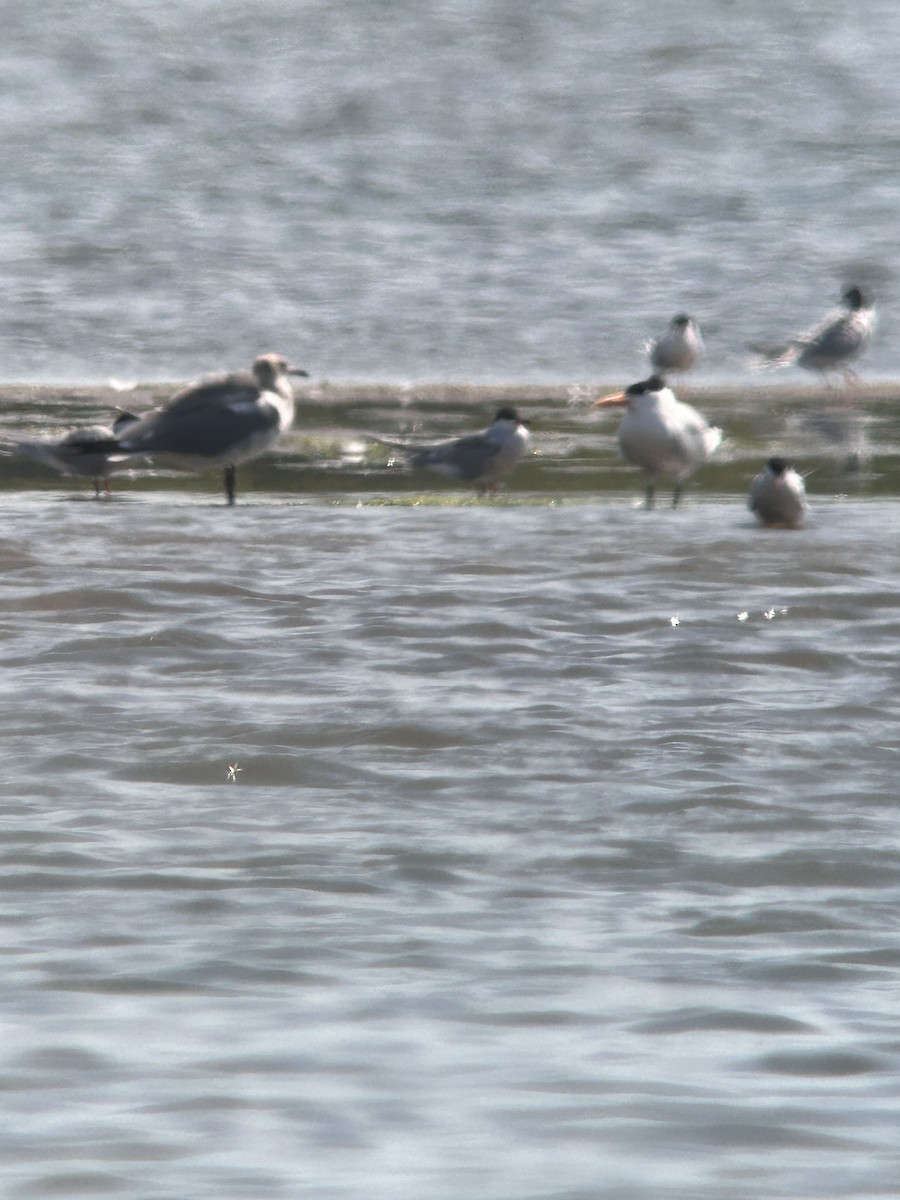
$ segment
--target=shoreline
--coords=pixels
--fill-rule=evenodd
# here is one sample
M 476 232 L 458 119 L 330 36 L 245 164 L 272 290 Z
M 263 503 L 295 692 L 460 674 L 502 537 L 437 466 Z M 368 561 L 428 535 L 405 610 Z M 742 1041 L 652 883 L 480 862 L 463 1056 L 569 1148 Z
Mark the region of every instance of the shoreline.
M 326 379 L 293 385 L 298 402 L 378 403 L 391 402 L 405 406 L 419 400 L 457 404 L 472 400 L 577 403 L 581 396 L 621 389 L 635 380 L 611 377 L 604 379 L 546 383 L 506 381 L 484 383 L 455 381 L 436 382 L 332 381 Z M 749 400 L 844 402 L 887 401 L 900 402 L 900 379 L 863 381 L 847 386 L 828 386 L 813 382 L 766 379 L 736 383 L 672 379 L 669 384 L 678 395 L 691 396 L 696 403 L 707 402 L 740 404 Z M 126 387 L 108 383 L 32 383 L 0 382 L 0 407 L 23 401 L 39 404 L 43 401 L 102 402 L 118 407 L 130 397 L 149 398 L 157 404 L 161 398 L 169 399 L 188 383 L 177 381 L 140 382 Z

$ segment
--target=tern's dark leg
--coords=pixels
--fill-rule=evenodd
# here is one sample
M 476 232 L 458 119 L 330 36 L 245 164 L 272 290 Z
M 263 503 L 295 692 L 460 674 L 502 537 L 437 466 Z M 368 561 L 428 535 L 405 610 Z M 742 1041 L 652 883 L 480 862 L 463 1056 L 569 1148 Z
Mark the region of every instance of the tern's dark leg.
M 232 464 L 225 469 L 224 476 L 224 485 L 228 505 L 235 505 L 236 489 L 236 467 Z
M 680 501 L 682 493 L 682 484 L 676 484 L 673 493 L 672 507 L 676 508 Z
M 645 506 L 647 510 L 653 509 L 655 500 L 655 484 L 651 482 L 647 484 L 646 495 L 646 501 Z

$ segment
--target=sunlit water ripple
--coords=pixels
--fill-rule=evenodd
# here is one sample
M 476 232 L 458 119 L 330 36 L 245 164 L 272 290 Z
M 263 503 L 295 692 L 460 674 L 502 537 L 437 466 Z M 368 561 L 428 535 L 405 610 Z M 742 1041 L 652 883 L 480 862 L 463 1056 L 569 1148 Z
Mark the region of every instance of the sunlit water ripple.
M 0 343 L 4 378 L 39 380 L 191 376 L 277 348 L 316 373 L 339 379 L 553 379 L 632 371 L 643 342 L 683 308 L 700 318 L 707 342 L 706 378 L 734 378 L 745 370 L 748 342 L 783 338 L 819 319 L 849 281 L 872 287 L 883 323 L 864 365 L 873 378 L 892 378 L 897 371 L 896 135 L 898 8 L 886 0 L 852 8 L 838 0 L 712 0 L 657 6 L 649 22 L 620 5 L 589 0 L 527 6 L 512 0 L 306 0 L 255 0 L 251 5 L 96 0 L 90 7 L 46 0 L 8 9 L 0 55 L 3 83 L 0 157 L 11 165 L 0 199 L 0 287 L 5 301 Z

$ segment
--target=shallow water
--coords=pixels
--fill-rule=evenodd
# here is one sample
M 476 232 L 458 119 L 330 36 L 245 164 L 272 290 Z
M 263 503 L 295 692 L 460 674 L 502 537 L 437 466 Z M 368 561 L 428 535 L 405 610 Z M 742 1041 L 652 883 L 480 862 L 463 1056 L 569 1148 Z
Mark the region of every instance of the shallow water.
M 296 421 L 270 453 L 238 469 L 238 495 L 249 499 L 261 492 L 297 499 L 329 498 L 341 503 L 458 503 L 466 499 L 466 489 L 431 473 L 409 474 L 402 455 L 378 442 L 378 437 L 428 445 L 485 428 L 500 405 L 514 405 L 530 425 L 531 441 L 529 452 L 503 484 L 504 494 L 520 503 L 544 504 L 567 498 L 582 500 L 600 495 L 643 494 L 644 482 L 640 473 L 623 462 L 616 442 L 620 415 L 593 409 L 592 400 L 624 382 L 538 385 L 337 385 L 316 381 L 297 389 Z M 730 495 L 742 505 L 751 479 L 773 453 L 789 458 L 806 477 L 810 496 L 897 496 L 900 483 L 900 390 L 894 382 L 844 388 L 676 385 L 678 394 L 724 432 L 723 444 L 688 484 L 693 494 Z M 78 497 L 93 494 L 90 478 L 62 477 L 50 467 L 14 450 L 18 441 L 54 443 L 74 428 L 110 423 L 122 409 L 139 414 L 170 399 L 176 384 L 143 385 L 119 391 L 101 384 L 84 387 L 0 385 L 0 491 L 34 490 Z M 185 489 L 210 499 L 221 493 L 221 478 L 215 471 L 193 472 L 161 459 L 151 464 L 134 461 L 112 483 L 121 500 Z
M 0 441 L 43 437 L 165 399 L 179 382 L 279 349 L 310 371 L 294 428 L 273 454 L 239 471 L 240 506 L 225 510 L 215 474 L 186 475 L 161 464 L 116 477 L 112 499 L 0 449 L 0 855 L 0 1191 L 11 1200 L 108 1196 L 129 1200 L 461 1200 L 814 1200 L 896 1196 L 898 1095 L 897 504 L 900 456 L 895 354 L 897 6 L 711 1 L 656 10 L 650 22 L 602 3 L 252 3 L 49 3 L 6 11 L 0 69 L 2 355 L 4 380 L 77 381 L 84 387 L 0 387 Z M 644 375 L 642 340 L 684 307 L 702 320 L 708 359 L 682 393 L 726 431 L 721 452 L 691 482 L 683 509 L 640 510 L 641 480 L 617 458 L 614 421 L 589 410 L 603 378 L 618 387 Z M 851 279 L 874 288 L 882 320 L 859 390 L 748 387 L 746 342 L 807 326 Z M 431 439 L 479 427 L 508 398 L 532 421 L 534 449 L 490 504 L 407 473 L 369 435 Z M 787 454 L 807 476 L 813 515 L 800 533 L 759 531 L 745 509 L 748 480 L 771 453 Z
M 169 484 L 167 490 L 86 502 L 52 489 L 1 494 L 3 804 L 2 1172 L 9 1197 L 103 1195 L 127 1197 L 459 1197 L 785 1198 L 893 1194 L 897 1174 L 898 1060 L 897 655 L 900 614 L 894 502 L 874 496 L 819 496 L 806 531 L 758 531 L 737 496 L 695 494 L 681 511 L 642 512 L 627 493 L 456 504 L 255 493 L 235 510 Z

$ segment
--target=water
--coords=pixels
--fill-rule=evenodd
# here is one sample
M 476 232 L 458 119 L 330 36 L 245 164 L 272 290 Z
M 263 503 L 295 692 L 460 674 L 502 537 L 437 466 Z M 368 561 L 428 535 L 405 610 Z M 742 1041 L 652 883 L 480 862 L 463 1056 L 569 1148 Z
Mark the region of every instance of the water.
M 745 372 L 746 342 L 807 327 L 852 279 L 872 285 L 882 313 L 881 335 L 864 364 L 870 377 L 895 377 L 896 276 L 895 241 L 898 82 L 893 49 L 900 35 L 897 5 L 880 0 L 859 9 L 832 0 L 664 5 L 646 20 L 630 7 L 589 0 L 543 5 L 474 0 L 209 3 L 49 3 L 40 7 L 6 6 L 0 63 L 0 153 L 9 167 L 0 203 L 3 379 L 76 380 L 191 378 L 202 371 L 246 364 L 262 349 L 278 348 L 321 378 L 468 381 L 640 377 L 642 341 L 684 307 L 701 318 L 708 341 L 707 378 L 732 380 Z
M 23 458 L 0 456 L 0 856 L 0 1191 L 11 1200 L 108 1196 L 129 1200 L 460 1200 L 814 1200 L 896 1196 L 900 1102 L 896 648 L 900 626 L 896 525 L 900 440 L 892 330 L 897 16 L 895 7 L 705 3 L 657 10 L 650 21 L 602 4 L 193 3 L 14 6 L 4 10 L 0 143 L 8 169 L 0 205 L 4 379 L 81 381 L 84 386 L 0 387 L 0 440 L 55 436 L 122 403 L 143 410 L 184 380 L 276 347 L 310 369 L 295 427 L 272 454 L 239 470 L 240 505 L 225 509 L 216 475 L 147 470 L 116 480 L 111 500 Z M 616 455 L 615 420 L 591 411 L 585 379 L 622 383 L 641 373 L 640 341 L 682 307 L 702 318 L 710 357 L 685 394 L 727 433 L 677 512 L 636 508 L 642 482 Z M 863 364 L 871 385 L 850 393 L 747 386 L 742 343 L 815 318 L 849 275 L 876 285 L 883 331 Z M 367 434 L 443 436 L 478 427 L 503 398 L 531 418 L 535 449 L 492 503 L 405 474 Z M 748 479 L 776 451 L 807 472 L 813 515 L 800 533 L 757 530 L 745 507 Z M 110 376 L 152 383 L 123 393 L 101 386 Z
M 692 1200 L 893 1195 L 897 1176 L 898 1059 L 897 642 L 900 631 L 894 497 L 819 493 L 808 529 L 795 534 L 756 530 L 739 497 L 695 491 L 682 511 L 641 512 L 627 494 L 515 493 L 490 504 L 396 494 L 255 493 L 234 510 L 171 482 L 154 492 L 124 482 L 111 502 L 49 487 L 2 492 L 3 953 L 0 1074 L 4 1195 L 119 1198 L 376 1197 Z

